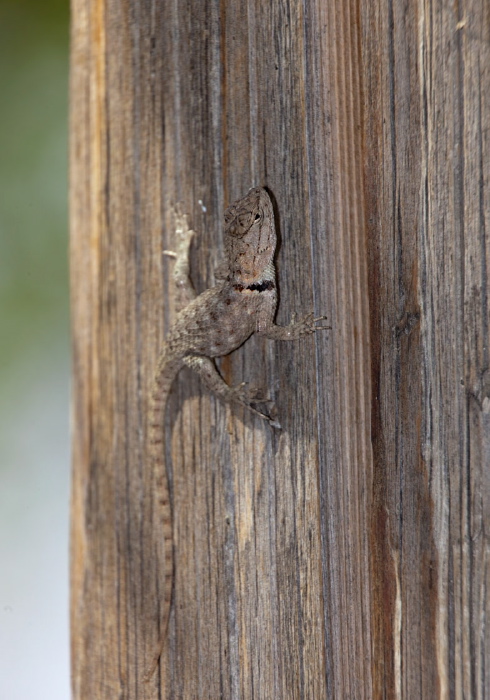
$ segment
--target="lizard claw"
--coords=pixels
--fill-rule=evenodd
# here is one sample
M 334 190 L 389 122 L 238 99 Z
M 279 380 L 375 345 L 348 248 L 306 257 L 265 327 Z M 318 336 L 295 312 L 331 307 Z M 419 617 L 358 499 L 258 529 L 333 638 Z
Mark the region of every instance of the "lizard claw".
M 188 275 L 188 262 L 189 250 L 192 240 L 195 235 L 195 231 L 189 228 L 188 219 L 188 215 L 182 212 L 182 205 L 179 203 L 173 206 L 173 215 L 175 234 L 175 250 L 163 250 L 163 255 L 176 260 L 176 269 L 175 276 L 180 280 L 182 273 L 185 279 Z M 181 286 L 183 282 L 179 281 L 177 286 Z
M 293 337 L 298 337 L 313 333 L 318 330 L 327 330 L 332 328 L 329 326 L 315 326 L 317 322 L 325 320 L 326 316 L 315 317 L 312 311 L 296 321 L 296 314 L 293 314 L 289 327 L 294 334 Z
M 188 248 L 193 237 L 196 235 L 194 230 L 190 228 L 188 223 L 189 215 L 183 212 L 181 203 L 177 203 L 173 208 L 173 213 L 175 234 L 179 251 Z
M 320 330 L 331 330 L 332 328 L 331 326 L 327 326 L 321 325 L 319 326 L 315 326 L 314 331 Z M 325 316 L 322 316 L 318 317 L 314 317 L 313 319 L 313 323 L 316 323 L 327 319 L 329 317 Z
M 244 406 L 254 414 L 259 416 L 268 422 L 271 426 L 277 429 L 282 429 L 276 418 L 277 411 L 273 401 L 265 396 L 261 390 L 256 388 L 244 388 L 247 386 L 246 382 L 242 382 L 232 388 L 233 398 L 239 403 Z M 268 408 L 268 414 L 261 411 L 253 406 L 256 404 L 267 404 Z

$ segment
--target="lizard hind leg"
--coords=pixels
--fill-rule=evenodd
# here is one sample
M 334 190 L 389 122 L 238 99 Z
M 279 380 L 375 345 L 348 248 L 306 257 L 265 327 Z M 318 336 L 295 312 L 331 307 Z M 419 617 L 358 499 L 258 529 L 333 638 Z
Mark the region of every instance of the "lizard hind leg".
M 189 355 L 183 358 L 184 363 L 198 374 L 208 389 L 221 398 L 224 402 L 239 404 L 244 406 L 251 412 L 265 420 L 273 427 L 280 428 L 280 426 L 274 418 L 275 408 L 272 401 L 264 398 L 256 392 L 250 392 L 246 390 L 244 382 L 234 387 L 229 386 L 223 379 L 219 373 L 213 361 L 209 358 L 197 355 Z M 252 406 L 253 403 L 264 403 L 269 404 L 271 411 L 271 416 L 261 412 Z

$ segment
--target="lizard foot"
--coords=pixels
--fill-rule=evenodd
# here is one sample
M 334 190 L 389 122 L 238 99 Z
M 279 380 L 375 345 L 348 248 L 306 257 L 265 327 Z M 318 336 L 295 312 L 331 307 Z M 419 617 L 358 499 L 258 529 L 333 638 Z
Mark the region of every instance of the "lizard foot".
M 164 250 L 162 253 L 168 257 L 187 260 L 189 248 L 193 238 L 196 234 L 194 230 L 189 227 L 188 218 L 189 218 L 188 214 L 183 212 L 181 204 L 179 203 L 173 207 L 173 214 L 176 242 L 176 251 L 168 250 Z
M 291 321 L 288 327 L 287 327 L 290 333 L 290 336 L 295 338 L 310 334 L 320 330 L 328 330 L 332 327 L 323 325 L 317 326 L 316 324 L 327 319 L 327 316 L 323 316 L 315 317 L 312 311 L 298 320 L 296 320 L 296 314 L 293 314 Z
M 244 406 L 253 413 L 259 416 L 268 422 L 274 428 L 280 429 L 281 427 L 276 418 L 277 414 L 277 410 L 274 402 L 270 399 L 259 389 L 247 386 L 245 381 L 231 388 L 234 401 Z M 255 407 L 256 404 L 265 404 L 267 407 L 267 413 L 262 412 Z

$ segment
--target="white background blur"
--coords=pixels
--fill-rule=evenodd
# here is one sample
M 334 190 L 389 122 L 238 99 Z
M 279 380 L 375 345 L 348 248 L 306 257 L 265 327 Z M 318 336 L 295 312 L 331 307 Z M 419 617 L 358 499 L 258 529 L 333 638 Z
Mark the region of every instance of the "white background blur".
M 0 700 L 66 700 L 70 699 L 68 613 L 69 456 L 69 340 L 67 264 L 67 103 L 68 81 L 68 2 L 64 0 L 0 0 Z

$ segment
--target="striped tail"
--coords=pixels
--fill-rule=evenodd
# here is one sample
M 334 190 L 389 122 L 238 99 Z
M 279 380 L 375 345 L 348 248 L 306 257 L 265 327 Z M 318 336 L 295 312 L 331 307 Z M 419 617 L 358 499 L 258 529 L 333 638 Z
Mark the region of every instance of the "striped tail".
M 147 439 L 147 454 L 152 470 L 152 482 L 154 489 L 152 493 L 153 522 L 158 531 L 153 533 L 157 543 L 160 562 L 164 562 L 164 575 L 163 612 L 161 620 L 159 643 L 148 670 L 145 675 L 145 682 L 149 681 L 157 668 L 166 640 L 172 594 L 174 562 L 173 557 L 173 529 L 164 446 L 165 414 L 167 399 L 171 386 L 176 374 L 182 365 L 180 359 L 169 359 L 165 346 L 159 360 L 149 400 Z

